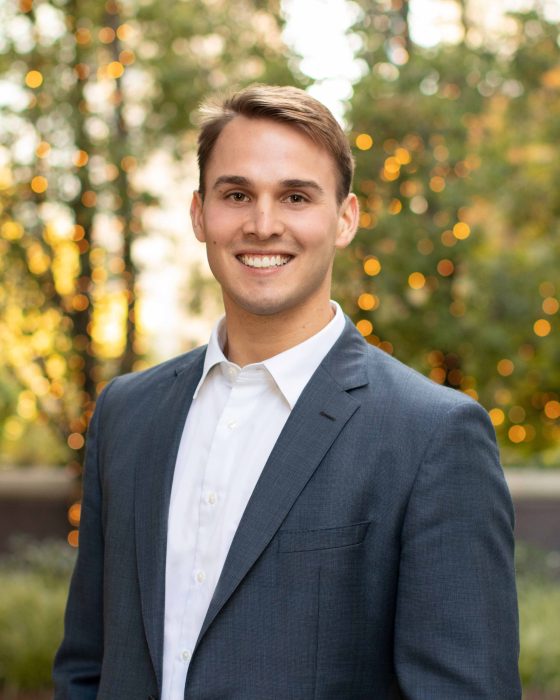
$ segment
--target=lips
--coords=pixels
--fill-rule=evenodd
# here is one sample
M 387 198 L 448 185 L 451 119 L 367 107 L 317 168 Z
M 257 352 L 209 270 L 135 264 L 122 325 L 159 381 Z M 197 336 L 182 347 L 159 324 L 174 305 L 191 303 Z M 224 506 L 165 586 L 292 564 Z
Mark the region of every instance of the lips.
M 255 268 L 269 268 L 280 267 L 288 263 L 294 256 L 281 254 L 277 255 L 267 255 L 245 254 L 237 255 L 237 259 L 243 264 L 248 267 Z

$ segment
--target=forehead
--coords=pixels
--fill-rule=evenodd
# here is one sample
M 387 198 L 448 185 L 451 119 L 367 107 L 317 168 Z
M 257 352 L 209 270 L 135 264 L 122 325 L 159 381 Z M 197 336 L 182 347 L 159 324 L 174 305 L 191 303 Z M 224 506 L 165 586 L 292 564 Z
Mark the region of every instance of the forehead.
M 212 179 L 224 174 L 239 175 L 250 178 L 259 177 L 285 179 L 297 177 L 319 179 L 327 187 L 336 188 L 336 167 L 334 159 L 326 149 L 315 142 L 297 126 L 264 118 L 249 118 L 242 116 L 236 116 L 224 127 L 215 144 L 208 162 L 206 177 Z M 213 184 L 207 180 L 208 185 Z

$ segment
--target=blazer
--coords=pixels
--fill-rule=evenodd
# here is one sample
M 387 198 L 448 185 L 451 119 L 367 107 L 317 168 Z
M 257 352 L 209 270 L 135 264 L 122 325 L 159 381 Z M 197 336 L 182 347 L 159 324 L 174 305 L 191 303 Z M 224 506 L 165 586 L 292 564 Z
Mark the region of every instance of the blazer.
M 348 319 L 345 330 L 304 389 L 271 453 L 239 524 L 192 656 L 185 693 L 185 700 L 512 700 L 521 698 L 518 670 L 518 622 L 513 560 L 513 508 L 500 464 L 493 428 L 484 409 L 464 394 L 436 384 L 364 341 Z M 89 429 L 78 557 L 69 592 L 64 637 L 54 664 L 56 700 L 157 700 L 161 694 L 167 518 L 174 467 L 182 430 L 203 365 L 205 348 L 200 348 L 151 369 L 114 379 L 101 395 Z

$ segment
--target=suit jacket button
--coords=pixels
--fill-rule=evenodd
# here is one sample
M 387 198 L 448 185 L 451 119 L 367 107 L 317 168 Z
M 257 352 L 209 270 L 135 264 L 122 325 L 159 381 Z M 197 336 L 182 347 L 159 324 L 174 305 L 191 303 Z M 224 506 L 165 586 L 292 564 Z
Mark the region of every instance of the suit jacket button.
M 147 699 L 148 700 L 157 700 L 157 696 L 155 695 L 149 695 Z

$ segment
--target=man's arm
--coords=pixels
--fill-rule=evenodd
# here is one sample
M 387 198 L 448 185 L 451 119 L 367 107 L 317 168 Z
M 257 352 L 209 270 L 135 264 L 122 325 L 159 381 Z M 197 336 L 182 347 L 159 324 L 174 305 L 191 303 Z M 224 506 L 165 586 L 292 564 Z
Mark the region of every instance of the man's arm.
M 499 461 L 493 428 L 486 413 L 478 404 L 466 402 L 455 406 L 438 423 L 422 461 L 410 496 L 403 528 L 395 629 L 395 664 L 401 690 L 407 700 L 516 700 L 522 696 L 518 674 L 518 615 L 514 573 L 513 508 Z
M 103 560 L 104 544 L 101 513 L 102 493 L 98 461 L 98 444 L 102 404 L 107 393 L 106 389 L 100 397 L 88 431 L 79 537 L 79 552 L 71 582 L 65 617 L 64 638 L 55 658 L 53 673 L 55 688 L 54 700 L 93 700 L 97 697 L 103 654 Z

